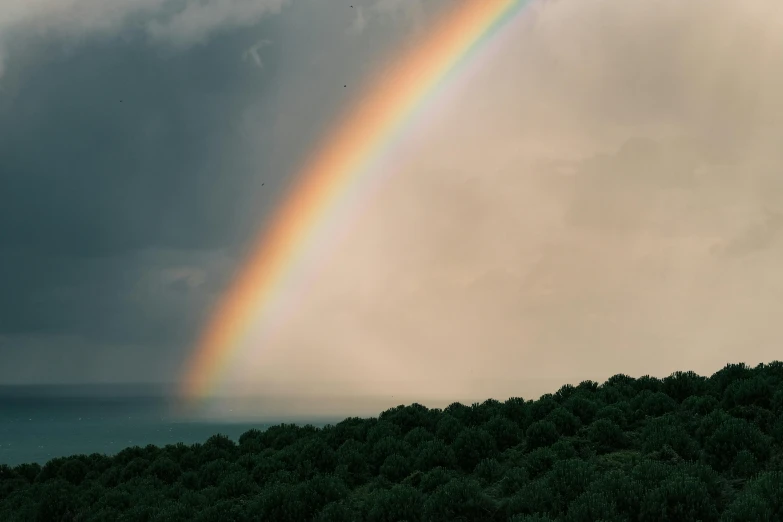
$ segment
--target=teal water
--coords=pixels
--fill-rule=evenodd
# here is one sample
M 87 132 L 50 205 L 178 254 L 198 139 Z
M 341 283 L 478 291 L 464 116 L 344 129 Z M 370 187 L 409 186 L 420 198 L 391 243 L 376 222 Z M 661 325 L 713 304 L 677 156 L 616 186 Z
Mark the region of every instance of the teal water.
M 79 454 L 101 453 L 111 455 L 127 447 L 153 445 L 161 446 L 181 442 L 188 444 L 202 443 L 211 436 L 220 433 L 236 441 L 241 434 L 253 428 L 262 429 L 284 422 L 307 423 L 305 419 L 292 420 L 267 418 L 256 422 L 205 422 L 177 419 L 169 415 L 166 401 L 163 397 L 137 396 L 71 396 L 50 388 L 46 394 L 6 387 L 0 389 L 0 464 L 14 465 L 36 462 L 42 465 L 51 458 Z M 311 425 L 322 426 L 328 422 L 324 419 L 314 419 Z

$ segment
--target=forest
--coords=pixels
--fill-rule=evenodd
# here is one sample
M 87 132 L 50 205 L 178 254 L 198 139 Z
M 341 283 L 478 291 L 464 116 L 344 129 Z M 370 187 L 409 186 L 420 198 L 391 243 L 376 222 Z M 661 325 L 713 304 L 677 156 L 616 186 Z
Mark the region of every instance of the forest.
M 113 456 L 94 454 L 51 459 L 44 465 L 0 466 L 0 520 L 54 522 L 176 522 L 230 522 L 263 521 L 286 522 L 472 522 L 666 522 L 783 522 L 783 361 L 755 366 L 730 363 L 708 378 L 691 372 L 676 372 L 665 378 L 617 374 L 602 384 L 586 380 L 531 401 L 516 397 L 501 402 L 491 399 L 468 406 L 456 402 L 443 409 L 431 409 L 419 404 L 395 407 L 370 418 L 349 418 L 322 428 L 284 424 L 244 433 L 237 443 L 218 433 L 200 444 L 130 447 Z

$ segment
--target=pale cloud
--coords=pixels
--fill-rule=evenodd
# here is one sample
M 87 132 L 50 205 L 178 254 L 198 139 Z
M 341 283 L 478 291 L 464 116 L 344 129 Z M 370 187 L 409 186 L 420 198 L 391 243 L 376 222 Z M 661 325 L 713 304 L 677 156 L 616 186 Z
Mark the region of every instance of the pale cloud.
M 148 19 L 145 25 L 146 33 L 152 42 L 166 44 L 180 50 L 205 42 L 219 31 L 234 27 L 250 27 L 266 15 L 278 13 L 288 0 L 211 0 L 207 2 L 188 0 L 183 3 L 170 0 L 116 0 L 109 2 L 101 0 L 7 0 L 0 4 L 0 57 L 7 42 L 3 36 L 13 31 L 25 31 L 25 34 L 51 35 L 78 40 L 90 36 L 110 34 L 119 30 L 134 17 L 143 17 Z M 4 71 L 0 65 L 0 76 Z
M 777 240 L 783 227 L 783 213 L 779 212 L 775 212 L 767 210 L 764 217 L 757 222 L 752 224 L 730 239 L 715 245 L 712 250 L 718 256 L 730 258 L 737 258 L 756 253 L 767 249 L 774 246 L 775 241 Z
M 271 41 L 265 39 L 257 42 L 243 53 L 243 60 L 251 59 L 259 68 L 263 69 L 264 65 L 259 53 L 259 51 L 261 48 L 271 44 Z
M 421 0 L 380 0 L 371 6 L 371 10 L 377 15 L 384 15 L 401 16 L 417 31 L 422 30 L 425 23 L 425 11 L 424 6 Z
M 425 11 L 424 4 L 419 0 L 380 0 L 376 1 L 365 2 L 362 6 L 358 2 L 353 5 L 353 10 L 357 13 L 345 34 L 356 36 L 364 33 L 368 25 L 377 20 L 381 23 L 390 19 L 406 30 L 415 34 L 421 33 L 426 24 L 428 15 L 432 16 L 439 10 L 437 5 Z M 433 4 L 438 3 L 434 0 Z
M 279 12 L 286 0 L 213 0 L 207 3 L 197 2 L 191 2 L 183 9 L 164 22 L 153 20 L 147 25 L 147 30 L 154 41 L 161 41 L 179 47 L 189 47 L 195 44 L 202 43 L 218 30 L 229 27 L 245 27 L 254 25 L 265 15 Z
M 366 27 L 367 21 L 363 14 L 361 6 L 355 6 L 356 16 L 350 27 L 346 30 L 347 34 L 356 36 L 362 33 Z
M 663 375 L 688 368 L 709 375 L 731 360 L 753 364 L 778 357 L 781 327 L 769 311 L 782 307 L 780 215 L 783 210 L 783 151 L 783 75 L 777 65 L 783 57 L 783 22 L 779 4 L 766 1 L 707 0 L 646 2 L 561 0 L 534 3 L 475 55 L 468 74 L 444 88 L 439 108 L 428 107 L 378 169 L 393 169 L 382 189 L 353 221 L 350 236 L 329 254 L 333 257 L 297 304 L 296 313 L 257 350 L 248 347 L 233 375 L 259 392 L 301 390 L 317 398 L 327 393 L 395 396 L 394 405 L 411 399 L 433 405 L 521 394 L 529 399 L 566 382 L 605 379 L 615 373 Z M 384 0 L 374 7 L 376 15 L 403 8 L 404 2 Z M 714 244 L 726 245 L 725 255 L 716 255 Z

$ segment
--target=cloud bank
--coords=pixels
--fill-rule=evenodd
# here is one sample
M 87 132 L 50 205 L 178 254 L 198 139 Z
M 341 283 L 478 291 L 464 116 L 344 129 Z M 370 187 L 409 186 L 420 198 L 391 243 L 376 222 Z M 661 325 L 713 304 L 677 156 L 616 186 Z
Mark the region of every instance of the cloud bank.
M 168 45 L 178 50 L 205 43 L 214 33 L 253 25 L 266 15 L 279 12 L 287 0 L 212 0 L 205 2 L 194 0 L 118 0 L 111 2 L 96 0 L 9 0 L 0 5 L 0 57 L 2 57 L 2 48 L 14 34 L 27 33 L 54 35 L 61 38 L 81 40 L 95 36 L 115 35 L 129 26 L 142 29 L 151 42 Z M 0 75 L 4 72 L 0 60 Z
M 413 129 L 385 167 L 393 170 L 392 178 L 361 217 L 287 327 L 271 342 L 250 349 L 225 384 L 247 382 L 246 391 L 295 390 L 315 396 L 326 393 L 367 394 L 411 400 L 474 400 L 543 393 L 564 382 L 606 378 L 615 373 L 664 375 L 682 368 L 710 374 L 729 360 L 756 362 L 774 358 L 782 333 L 773 313 L 783 298 L 779 213 L 783 208 L 781 185 L 783 123 L 782 22 L 779 5 L 763 1 L 561 2 L 536 2 L 506 30 L 496 51 L 484 53 L 474 78 L 460 87 L 448 109 L 429 113 L 425 127 Z

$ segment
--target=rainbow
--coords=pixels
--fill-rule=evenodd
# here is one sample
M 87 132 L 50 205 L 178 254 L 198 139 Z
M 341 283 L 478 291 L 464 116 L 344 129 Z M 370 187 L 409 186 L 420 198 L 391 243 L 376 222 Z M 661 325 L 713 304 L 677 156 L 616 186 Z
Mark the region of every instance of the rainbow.
M 332 232 L 349 205 L 358 199 L 359 188 L 378 183 L 383 169 L 372 168 L 406 128 L 462 65 L 469 62 L 475 51 L 491 38 L 527 4 L 528 0 L 454 0 L 454 4 L 421 43 L 373 80 L 367 94 L 337 124 L 313 154 L 309 155 L 290 193 L 260 236 L 257 247 L 219 303 L 191 358 L 187 363 L 180 392 L 187 400 L 206 399 L 213 394 L 226 370 L 236 358 L 244 341 L 254 331 L 279 315 L 280 303 L 293 285 L 301 284 L 313 270 L 319 246 L 334 242 Z

